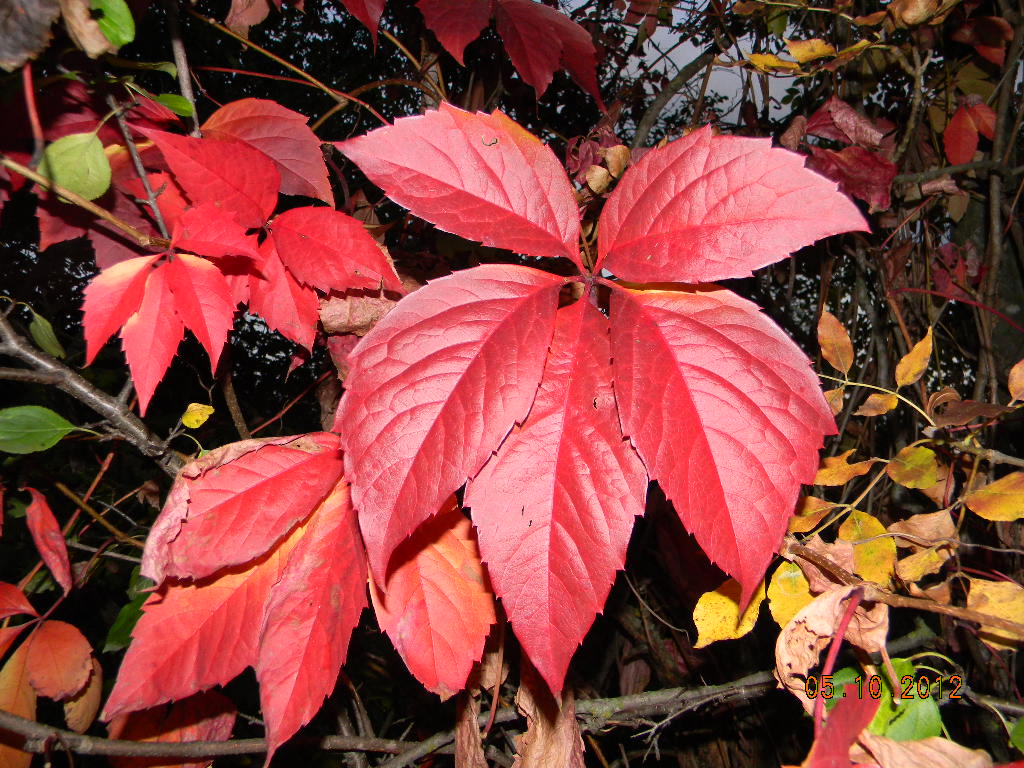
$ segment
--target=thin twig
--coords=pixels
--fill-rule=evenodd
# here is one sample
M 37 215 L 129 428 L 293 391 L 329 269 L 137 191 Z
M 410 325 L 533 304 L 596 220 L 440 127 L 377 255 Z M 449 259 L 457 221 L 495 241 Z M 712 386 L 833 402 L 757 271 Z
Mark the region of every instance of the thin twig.
M 245 440 L 250 439 L 252 435 L 248 427 L 240 406 L 233 384 L 233 378 L 229 369 L 222 379 L 222 388 L 224 397 L 230 414 L 235 427 L 241 439 Z
M 194 92 L 192 86 L 190 69 L 182 37 L 178 5 L 178 0 L 165 0 L 165 6 L 167 10 L 167 18 L 171 41 L 172 50 L 181 94 L 189 103 L 192 107 L 191 122 L 192 126 L 191 135 L 197 137 L 201 136 Z
M 135 142 L 131 134 L 121 106 L 112 95 L 107 94 L 107 103 L 114 111 L 114 115 L 123 137 L 137 175 L 146 194 L 148 204 L 159 231 L 163 237 L 169 239 L 170 235 L 161 211 L 156 201 L 156 197 L 149 181 L 149 176 L 145 170 Z
M 121 531 L 94 509 L 83 499 L 76 494 L 62 482 L 56 482 L 55 487 L 78 507 L 115 537 L 117 541 L 136 547 L 140 550 L 144 548 L 144 544 Z
M 716 54 L 712 52 L 705 52 L 683 67 L 679 71 L 654 98 L 638 123 L 632 146 L 633 151 L 646 143 L 651 131 L 670 100 L 680 90 L 699 72 L 715 59 Z

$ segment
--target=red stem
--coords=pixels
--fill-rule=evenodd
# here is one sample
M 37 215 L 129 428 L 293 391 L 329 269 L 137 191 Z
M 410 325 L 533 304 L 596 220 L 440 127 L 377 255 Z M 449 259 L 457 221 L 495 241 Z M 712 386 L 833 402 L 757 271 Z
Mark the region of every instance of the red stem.
M 832 673 L 845 633 L 860 602 L 863 594 L 861 588 L 856 588 L 851 593 L 833 639 L 821 674 L 823 679 Z M 814 709 L 814 719 L 815 739 L 819 739 L 822 729 L 824 714 L 824 699 L 819 690 Z
M 35 144 L 34 160 L 38 160 L 45 146 L 45 141 L 35 98 L 31 64 L 26 63 L 22 70 L 22 77 L 24 96 L 28 115 Z

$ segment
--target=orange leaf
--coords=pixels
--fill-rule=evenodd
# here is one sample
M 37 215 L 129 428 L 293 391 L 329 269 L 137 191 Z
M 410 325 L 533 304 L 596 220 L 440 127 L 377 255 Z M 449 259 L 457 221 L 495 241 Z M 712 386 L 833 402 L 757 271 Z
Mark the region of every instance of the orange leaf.
M 0 670 L 0 710 L 12 714 L 31 720 L 35 718 L 36 706 L 36 695 L 28 679 L 27 663 L 28 651 L 24 643 L 7 661 Z M 0 744 L 0 768 L 28 768 L 32 760 L 32 755 L 10 746 L 6 746 L 8 736 Z M 19 743 L 15 736 L 14 744 Z
M 839 486 L 847 483 L 855 477 L 865 475 L 877 460 L 873 458 L 863 461 L 850 464 L 848 460 L 855 450 L 851 449 L 838 456 L 824 458 L 813 482 L 813 485 Z
M 38 694 L 59 701 L 75 696 L 87 685 L 92 668 L 92 649 L 84 635 L 73 625 L 60 621 L 49 620 L 42 623 L 29 638 L 27 663 L 30 681 Z
M 823 357 L 835 368 L 845 374 L 849 371 L 854 359 L 854 351 L 849 334 L 837 318 L 827 310 L 823 310 L 818 323 L 817 331 L 818 339 Z
M 901 359 L 897 365 L 896 372 L 896 382 L 898 387 L 906 386 L 914 383 L 919 380 L 927 368 L 933 347 L 932 336 L 932 329 L 929 328 L 925 337 L 912 348 L 910 352 Z
M 97 716 L 102 699 L 103 687 L 103 678 L 102 669 L 99 663 L 95 658 L 91 658 L 91 672 L 88 682 L 81 692 L 64 702 L 64 710 L 65 720 L 69 728 L 79 733 L 84 733 L 91 725 Z

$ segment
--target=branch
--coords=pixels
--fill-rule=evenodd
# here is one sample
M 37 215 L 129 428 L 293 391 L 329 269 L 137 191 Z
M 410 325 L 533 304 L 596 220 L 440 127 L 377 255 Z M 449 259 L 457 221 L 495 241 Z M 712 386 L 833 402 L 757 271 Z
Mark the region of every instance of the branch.
M 716 54 L 712 52 L 705 52 L 682 68 L 654 98 L 638 123 L 632 146 L 634 150 L 645 144 L 651 131 L 671 98 L 693 77 L 715 59 Z
M 168 475 L 174 476 L 183 464 L 182 460 L 136 416 L 114 397 L 100 390 L 72 369 L 46 354 L 36 349 L 15 331 L 4 314 L 0 312 L 0 354 L 17 358 L 28 364 L 39 381 L 46 377 L 47 382 L 77 399 L 105 419 L 115 432 L 138 449 L 142 454 L 155 460 Z M 0 369 L 0 372 L 11 372 L 11 369 Z M 2 378 L 16 378 L 5 374 Z
M 1024 166 L 1009 168 L 996 160 L 985 160 L 932 169 L 915 173 L 900 174 L 894 177 L 894 183 L 920 183 L 939 178 L 942 176 L 973 171 L 987 171 L 1005 176 L 1012 177 L 1024 173 Z

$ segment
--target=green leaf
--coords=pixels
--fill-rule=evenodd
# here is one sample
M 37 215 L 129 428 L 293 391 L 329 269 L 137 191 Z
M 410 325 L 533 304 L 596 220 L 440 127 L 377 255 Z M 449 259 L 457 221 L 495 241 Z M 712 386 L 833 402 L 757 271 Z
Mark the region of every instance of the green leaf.
M 896 658 L 891 660 L 898 680 L 909 675 L 915 679 L 915 685 L 907 691 L 909 698 L 899 698 L 894 702 L 892 688 L 886 674 L 880 673 L 880 706 L 869 727 L 869 732 L 898 741 L 913 741 L 941 735 L 942 725 L 938 704 L 934 696 L 920 697 L 916 685 L 918 674 L 909 660 Z M 871 688 L 877 690 L 876 684 L 867 685 L 868 676 L 862 670 L 846 667 L 836 671 L 833 677 L 835 691 L 842 691 L 846 685 L 854 684 L 857 677 L 861 678 L 860 689 L 866 698 Z M 829 709 L 840 700 L 837 696 L 825 703 Z M 934 676 L 927 678 L 934 682 Z
M 91 9 L 100 29 L 110 42 L 119 48 L 135 40 L 135 24 L 130 10 L 125 0 L 91 0 Z
M 47 146 L 44 152 L 42 161 L 39 166 L 39 172 L 57 184 L 90 200 L 100 197 L 109 188 L 111 180 L 111 168 L 102 144 L 94 133 L 77 133 L 61 137 Z
M 767 29 L 773 35 L 778 38 L 782 38 L 785 34 L 788 26 L 789 16 L 787 11 L 781 10 L 768 14 L 766 21 Z
M 127 647 L 131 641 L 131 633 L 142 614 L 142 606 L 149 594 L 139 594 L 121 608 L 107 635 L 103 648 L 103 652 L 112 652 L 121 650 Z
M 1019 751 L 1024 752 L 1024 717 L 1017 720 L 1010 733 L 1010 740 L 1012 745 Z
M 0 452 L 23 454 L 46 450 L 77 428 L 52 410 L 39 406 L 18 406 L 0 410 Z
M 61 360 L 67 355 L 56 336 L 51 323 L 44 317 L 34 312 L 29 327 L 29 331 L 32 338 L 39 347 L 48 354 Z
M 155 100 L 162 104 L 176 114 L 183 117 L 191 117 L 193 113 L 193 109 L 191 103 L 183 97 L 176 94 L 162 93 L 155 96 Z

